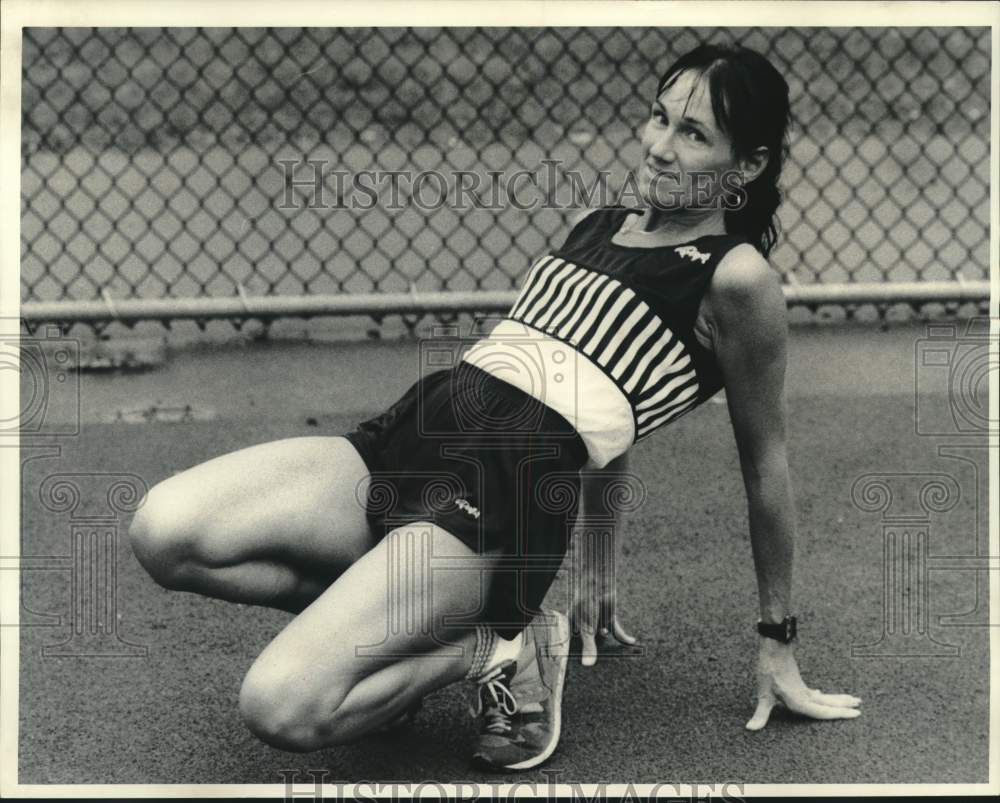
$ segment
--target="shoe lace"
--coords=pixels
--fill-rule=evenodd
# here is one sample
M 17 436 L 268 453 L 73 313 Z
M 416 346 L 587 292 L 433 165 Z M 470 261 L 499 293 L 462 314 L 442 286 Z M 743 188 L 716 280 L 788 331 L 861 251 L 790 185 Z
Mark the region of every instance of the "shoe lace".
M 509 732 L 511 728 L 511 717 L 518 711 L 518 703 L 502 675 L 480 684 L 478 699 L 478 707 L 473 712 L 476 716 L 483 714 L 485 722 L 485 730 L 491 733 L 500 734 Z

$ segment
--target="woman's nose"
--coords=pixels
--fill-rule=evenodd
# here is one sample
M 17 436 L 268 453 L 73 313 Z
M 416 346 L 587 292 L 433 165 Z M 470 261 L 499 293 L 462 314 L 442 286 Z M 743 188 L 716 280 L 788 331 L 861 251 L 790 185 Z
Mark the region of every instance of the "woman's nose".
M 659 162 L 667 163 L 671 163 L 675 160 L 676 156 L 673 144 L 673 134 L 670 132 L 661 132 L 651 143 L 649 149 L 649 154 Z

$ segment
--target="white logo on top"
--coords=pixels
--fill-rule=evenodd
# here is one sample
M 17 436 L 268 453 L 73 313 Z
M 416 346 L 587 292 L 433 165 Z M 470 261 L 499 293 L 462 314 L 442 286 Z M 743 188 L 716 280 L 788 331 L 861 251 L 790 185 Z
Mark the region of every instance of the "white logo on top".
M 455 504 L 458 508 L 462 509 L 475 519 L 480 519 L 480 513 L 479 509 L 473 506 L 465 499 L 455 499 Z
M 703 264 L 707 263 L 711 255 L 710 253 L 704 253 L 699 251 L 695 246 L 688 245 L 675 248 L 675 252 L 681 256 L 689 258 L 693 260 L 699 261 Z

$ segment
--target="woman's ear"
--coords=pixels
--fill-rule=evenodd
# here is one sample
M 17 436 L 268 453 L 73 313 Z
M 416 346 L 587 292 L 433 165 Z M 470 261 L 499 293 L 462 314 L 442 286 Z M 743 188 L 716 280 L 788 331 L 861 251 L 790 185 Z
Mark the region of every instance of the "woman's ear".
M 744 180 L 743 184 L 749 184 L 761 175 L 767 165 L 769 158 L 769 154 L 768 149 L 764 146 L 758 146 L 751 155 L 739 161 Z

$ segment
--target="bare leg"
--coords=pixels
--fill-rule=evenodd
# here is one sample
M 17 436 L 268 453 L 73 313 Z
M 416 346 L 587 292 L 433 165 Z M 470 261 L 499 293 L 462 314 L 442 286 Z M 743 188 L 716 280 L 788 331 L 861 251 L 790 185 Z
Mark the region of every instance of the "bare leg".
M 438 527 L 424 523 L 393 532 L 359 560 L 272 641 L 249 670 L 240 693 L 240 709 L 250 728 L 266 742 L 286 750 L 309 751 L 354 739 L 395 717 L 429 692 L 463 678 L 470 665 L 476 636 L 471 626 L 448 621 L 457 616 L 474 623 L 485 602 L 495 555 L 479 556 L 458 539 Z M 398 543 L 400 538 L 420 541 L 417 550 Z M 430 559 L 421 560 L 421 548 Z
M 311 750 L 357 738 L 397 716 L 426 694 L 462 678 L 469 668 L 475 643 L 474 623 L 484 605 L 496 556 L 480 556 L 455 537 L 431 524 L 416 525 L 383 538 L 370 530 L 362 508 L 370 479 L 363 461 L 346 438 L 295 438 L 258 445 L 218 457 L 155 485 L 135 517 L 130 532 L 133 548 L 142 565 L 164 586 L 225 599 L 301 612 L 265 649 L 247 673 L 240 695 L 240 709 L 250 728 L 266 742 L 287 750 Z M 457 616 L 468 621 L 464 626 L 447 620 Z
M 130 531 L 132 547 L 140 563 L 163 586 L 228 600 L 299 612 L 309 605 L 346 569 L 377 543 L 364 514 L 364 502 L 369 480 L 368 469 L 350 442 L 340 437 L 298 437 L 260 444 L 217 457 L 165 480 L 152 488 L 135 516 Z

